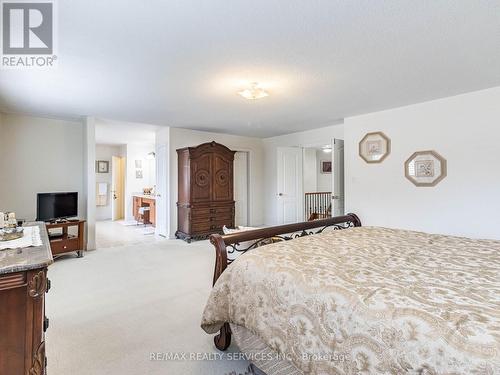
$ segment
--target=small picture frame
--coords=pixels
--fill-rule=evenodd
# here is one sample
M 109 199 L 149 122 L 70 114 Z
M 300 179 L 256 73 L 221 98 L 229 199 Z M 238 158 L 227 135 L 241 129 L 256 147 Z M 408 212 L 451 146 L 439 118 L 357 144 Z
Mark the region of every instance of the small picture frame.
M 332 172 L 332 161 L 322 160 L 320 163 L 320 173 L 325 174 L 331 174 Z
M 384 133 L 380 132 L 372 132 L 365 135 L 359 143 L 359 156 L 367 163 L 380 163 L 390 154 L 391 148 L 391 141 Z
M 142 168 L 142 160 L 135 160 L 135 168 L 140 169 Z
M 405 177 L 417 187 L 431 187 L 435 186 L 447 176 L 447 161 L 438 152 L 431 150 L 426 151 L 419 151 L 412 154 L 407 160 L 404 165 L 405 171 Z
M 139 170 L 136 170 L 136 179 L 142 179 L 143 177 L 143 171 L 141 169 L 137 169 Z
M 99 160 L 97 161 L 96 162 L 96 173 L 109 173 L 109 161 Z

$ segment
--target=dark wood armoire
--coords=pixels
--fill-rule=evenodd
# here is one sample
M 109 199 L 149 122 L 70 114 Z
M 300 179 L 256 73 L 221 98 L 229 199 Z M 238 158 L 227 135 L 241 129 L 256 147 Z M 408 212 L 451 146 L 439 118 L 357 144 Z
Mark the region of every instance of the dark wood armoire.
M 189 242 L 193 239 L 205 239 L 212 233 L 222 233 L 222 226 L 234 227 L 235 204 L 233 194 L 233 165 L 235 152 L 223 145 L 213 142 L 202 144 L 196 147 L 190 147 L 177 150 L 178 156 L 178 200 L 177 204 L 178 214 L 178 229 L 176 233 L 176 238 L 184 239 Z

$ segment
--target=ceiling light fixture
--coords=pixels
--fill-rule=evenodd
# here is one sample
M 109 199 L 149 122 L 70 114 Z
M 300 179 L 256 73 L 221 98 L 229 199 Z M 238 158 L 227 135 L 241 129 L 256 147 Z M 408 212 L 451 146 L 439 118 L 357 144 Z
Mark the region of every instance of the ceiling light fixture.
M 263 98 L 269 96 L 269 93 L 265 90 L 259 87 L 259 85 L 257 82 L 253 82 L 252 84 L 251 82 L 250 88 L 248 88 L 238 92 L 239 95 L 246 99 L 251 100 L 255 100 Z
M 329 146 L 323 146 L 322 148 L 323 152 L 327 153 L 331 153 L 332 151 L 332 150 L 331 146 L 327 145 Z

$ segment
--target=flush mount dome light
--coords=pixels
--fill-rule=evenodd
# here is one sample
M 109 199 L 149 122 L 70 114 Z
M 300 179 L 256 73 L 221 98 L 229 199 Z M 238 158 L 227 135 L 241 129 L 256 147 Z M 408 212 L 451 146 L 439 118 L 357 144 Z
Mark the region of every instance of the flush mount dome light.
M 258 82 L 255 82 L 251 83 L 250 88 L 248 88 L 238 92 L 239 95 L 246 99 L 251 100 L 255 100 L 263 98 L 269 96 L 269 93 L 265 90 L 259 87 Z
M 329 145 L 324 146 L 322 148 L 323 152 L 327 153 L 331 153 L 332 151 L 332 147 Z

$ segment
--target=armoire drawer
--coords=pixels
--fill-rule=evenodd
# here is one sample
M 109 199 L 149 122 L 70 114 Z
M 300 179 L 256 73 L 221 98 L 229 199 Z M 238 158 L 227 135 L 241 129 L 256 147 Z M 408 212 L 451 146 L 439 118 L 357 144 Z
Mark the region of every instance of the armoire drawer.
M 191 216 L 193 220 L 197 218 L 204 218 L 212 216 L 227 215 L 232 215 L 233 213 L 233 207 L 231 206 L 227 206 L 223 207 L 211 206 L 213 207 L 196 208 L 192 208 L 191 211 Z
M 223 213 L 221 214 L 212 214 L 200 216 L 195 216 L 191 219 L 193 223 L 195 222 L 199 223 L 200 222 L 222 222 L 226 225 L 227 225 L 231 224 L 233 216 L 231 213 Z
M 213 232 L 222 230 L 223 225 L 220 225 L 216 223 L 208 222 L 192 222 L 192 232 L 194 233 L 198 233 Z

